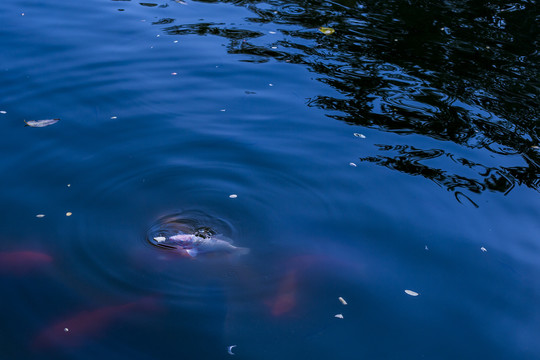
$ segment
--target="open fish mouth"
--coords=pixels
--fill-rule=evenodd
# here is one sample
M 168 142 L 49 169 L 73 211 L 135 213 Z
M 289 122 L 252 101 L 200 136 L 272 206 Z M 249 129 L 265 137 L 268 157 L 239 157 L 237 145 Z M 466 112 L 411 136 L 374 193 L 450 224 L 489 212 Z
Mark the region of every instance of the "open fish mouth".
M 186 211 L 163 216 L 159 218 L 151 225 L 146 234 L 146 239 L 147 243 L 165 250 L 173 250 L 178 248 L 178 245 L 170 244 L 167 240 L 171 237 L 179 234 L 194 235 L 199 238 L 208 239 L 220 234 L 230 237 L 234 232 L 232 225 L 226 221 L 209 215 L 200 211 Z

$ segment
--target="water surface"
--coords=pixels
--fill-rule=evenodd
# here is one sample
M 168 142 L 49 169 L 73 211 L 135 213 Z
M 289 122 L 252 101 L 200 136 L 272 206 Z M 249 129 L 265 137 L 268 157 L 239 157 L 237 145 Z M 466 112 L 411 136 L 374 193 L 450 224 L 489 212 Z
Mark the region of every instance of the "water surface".
M 177 1 L 144 2 L 96 0 L 82 2 L 6 0 L 0 6 L 0 126 L 2 227 L 0 231 L 0 281 L 3 286 L 0 357 L 8 359 L 96 359 L 229 358 L 228 345 L 238 358 L 387 359 L 528 359 L 540 356 L 536 333 L 540 332 L 539 229 L 539 63 L 536 1 L 495 2 L 347 1 Z M 205 229 L 251 251 L 239 257 L 187 259 L 151 243 L 152 236 L 175 221 L 190 230 Z M 43 128 L 25 127 L 24 120 L 60 118 L 59 123 Z M 328 36 L 318 28 L 330 27 L 336 31 Z

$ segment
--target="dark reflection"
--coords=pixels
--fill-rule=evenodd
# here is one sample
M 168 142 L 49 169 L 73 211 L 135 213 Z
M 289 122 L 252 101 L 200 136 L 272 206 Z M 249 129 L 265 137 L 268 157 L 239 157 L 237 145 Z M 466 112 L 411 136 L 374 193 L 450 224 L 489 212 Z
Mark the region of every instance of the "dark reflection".
M 249 9 L 253 14 L 240 23 L 205 23 L 164 26 L 162 30 L 171 35 L 214 35 L 229 39 L 228 52 L 247 56 L 240 61 L 261 62 L 275 60 L 305 65 L 318 76 L 318 80 L 338 90 L 340 97 L 317 96 L 308 100 L 308 104 L 328 111 L 328 116 L 352 124 L 400 134 L 419 134 L 442 141 L 449 141 L 468 148 L 486 149 L 497 156 L 509 156 L 516 166 L 494 168 L 465 159 L 453 159 L 452 155 L 436 150 L 421 150 L 406 145 L 391 148 L 381 147 L 382 155 L 362 159 L 412 175 L 421 175 L 453 191 L 464 189 L 476 193 L 488 190 L 507 194 L 515 185 L 524 185 L 538 191 L 540 160 L 539 152 L 540 88 L 540 59 L 538 34 L 537 9 L 534 1 L 507 1 L 453 0 L 438 2 L 417 0 L 401 1 L 296 1 L 286 3 L 274 1 L 219 0 Z M 473 170 L 475 176 L 455 174 L 443 168 L 431 167 L 418 162 L 433 157 L 434 153 Z M 274 25 L 275 36 L 260 31 L 260 24 Z M 317 29 L 322 26 L 332 27 L 336 32 L 327 36 Z M 163 19 L 153 24 L 169 24 L 173 19 Z M 201 1 L 212 4 L 218 0 Z
M 474 193 L 480 193 L 486 190 L 508 194 L 516 184 L 522 184 L 534 188 L 538 188 L 538 178 L 536 172 L 524 172 L 529 168 L 519 167 L 487 167 L 481 164 L 473 162 L 464 158 L 459 158 L 441 150 L 434 149 L 424 150 L 405 145 L 389 146 L 379 145 L 381 152 L 385 152 L 385 155 L 361 158 L 361 160 L 377 164 L 404 173 L 412 175 L 420 175 L 449 190 L 456 192 L 456 199 L 458 193 L 464 195 L 458 190 L 467 190 Z M 445 161 L 452 163 L 447 167 L 453 169 L 457 168 L 468 176 L 429 166 L 429 160 L 441 157 L 445 159 L 439 159 L 438 164 Z

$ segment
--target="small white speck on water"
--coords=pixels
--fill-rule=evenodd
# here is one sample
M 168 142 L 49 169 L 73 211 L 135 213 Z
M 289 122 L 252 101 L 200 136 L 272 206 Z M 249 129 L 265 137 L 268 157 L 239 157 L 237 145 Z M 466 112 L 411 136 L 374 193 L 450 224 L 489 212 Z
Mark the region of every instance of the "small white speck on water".
M 356 138 L 357 137 L 364 139 L 366 138 L 366 136 L 360 133 L 355 133 L 353 134 Z
M 117 116 L 111 116 L 110 120 L 111 119 L 114 119 L 112 120 L 117 119 Z
M 276 34 L 276 31 L 269 31 L 270 34 Z
M 69 332 L 69 330 L 66 326 L 66 328 L 64 328 L 64 332 Z
M 174 40 L 173 43 L 178 43 L 178 40 Z
M 482 252 L 487 252 L 487 249 L 486 248 L 482 246 L 481 249 Z
M 71 187 L 71 184 L 67 184 L 67 187 Z
M 21 16 L 25 16 L 25 13 L 21 13 Z
M 342 319 L 344 318 L 343 314 L 338 314 L 334 315 L 334 317 Z
M 239 196 L 236 194 L 233 194 L 229 195 L 229 198 L 236 198 Z
M 220 109 L 220 112 L 225 112 L 227 110 L 225 109 Z
M 267 84 L 271 87 L 275 85 L 271 83 Z
M 270 48 L 274 49 L 277 49 L 277 46 L 273 46 Z
M 6 114 L 7 112 L 3 110 L 1 111 L 0 112 L 2 114 Z
M 420 294 L 416 292 L 411 290 L 404 290 L 405 293 L 411 296 L 415 296 L 414 297 L 419 295 Z
M 162 242 L 166 240 L 166 237 L 160 236 L 156 237 L 154 237 L 154 240 L 158 242 Z
M 67 217 L 72 216 L 72 212 L 66 212 L 66 215 Z
M 353 167 L 357 167 L 357 165 L 355 163 L 351 162 L 348 164 Z
M 156 37 L 160 37 L 159 33 L 157 36 L 156 34 Z
M 43 214 L 38 214 L 37 213 L 36 218 L 42 218 L 46 216 Z
M 175 76 L 178 75 L 176 72 L 172 72 L 171 75 Z
M 427 245 L 425 245 L 425 250 L 428 251 L 429 250 Z
M 347 305 L 347 304 L 346 300 L 342 297 L 339 297 L 338 299 L 343 305 Z

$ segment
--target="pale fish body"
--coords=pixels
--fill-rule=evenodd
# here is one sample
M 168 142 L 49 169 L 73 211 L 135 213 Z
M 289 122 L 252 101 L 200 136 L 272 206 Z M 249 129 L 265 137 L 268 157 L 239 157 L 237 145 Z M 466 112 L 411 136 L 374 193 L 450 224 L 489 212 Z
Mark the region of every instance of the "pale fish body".
M 240 255 L 248 253 L 250 249 L 237 247 L 226 241 L 218 238 L 205 238 L 190 234 L 180 234 L 169 237 L 165 243 L 167 245 L 171 245 L 176 246 L 186 251 L 191 257 L 195 257 L 198 255 L 223 254 L 236 254 Z

